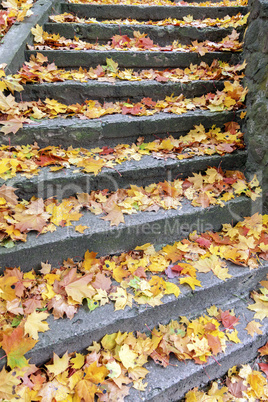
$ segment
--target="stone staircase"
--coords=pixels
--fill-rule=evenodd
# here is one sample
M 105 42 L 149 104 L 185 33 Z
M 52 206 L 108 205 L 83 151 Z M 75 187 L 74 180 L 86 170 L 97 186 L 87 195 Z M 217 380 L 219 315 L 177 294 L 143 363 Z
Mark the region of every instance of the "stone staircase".
M 221 376 L 233 365 L 250 361 L 256 356 L 257 349 L 265 343 L 268 322 L 263 324 L 263 335 L 249 336 L 244 329 L 253 316 L 241 298 L 248 298 L 249 293 L 268 272 L 268 265 L 262 264 L 257 271 L 227 263 L 232 278 L 222 281 L 210 273 L 197 275 L 203 286 L 193 291 L 187 286 L 181 286 L 182 292 L 178 299 L 173 295 L 165 296 L 162 305 L 154 307 L 137 306 L 116 312 L 110 303 L 89 313 L 87 306 L 81 307 L 73 319 L 48 319 L 50 331 L 39 335 L 39 342 L 27 355 L 33 363 L 42 364 L 52 357 L 53 352 L 61 355 L 68 351 L 82 351 L 94 341 L 99 341 L 105 334 L 120 331 L 146 331 L 145 324 L 151 329 L 159 323 L 164 324 L 181 316 L 191 317 L 204 313 L 206 308 L 214 304 L 225 309 L 234 308 L 241 321 L 237 327 L 242 343 L 229 345 L 225 354 L 220 355 L 217 363 L 211 359 L 205 369 L 191 362 L 184 363 L 176 361 L 176 366 L 160 367 L 151 362 L 146 366 L 150 372 L 146 378 L 148 386 L 144 393 L 131 389 L 126 401 L 173 401 L 181 399 L 189 389 L 206 384 L 211 379 Z M 23 271 L 40 268 L 41 261 L 47 261 L 56 267 L 63 259 L 82 257 L 88 249 L 103 255 L 119 253 L 147 243 L 152 243 L 157 247 L 185 238 L 193 231 L 220 230 L 223 223 L 234 223 L 260 210 L 260 203 L 240 196 L 225 203 L 224 208 L 217 205 L 206 208 L 194 207 L 187 201 L 182 201 L 182 209 L 153 212 L 141 212 L 125 217 L 125 224 L 114 227 L 87 211 L 78 222 L 89 227 L 83 234 L 75 232 L 71 227 L 60 227 L 54 232 L 36 237 L 35 233 L 29 233 L 27 243 L 19 243 L 12 248 L 0 248 L 0 264 L 1 268 L 20 266 Z M 196 125 L 202 124 L 208 130 L 214 123 L 219 127 L 230 121 L 236 121 L 242 124 L 239 111 L 210 112 L 203 110 L 194 110 L 181 115 L 159 113 L 153 116 L 133 116 L 113 115 L 91 120 L 82 120 L 77 118 L 44 120 L 34 125 L 26 125 L 15 135 L 10 137 L 0 134 L 1 144 L 24 145 L 36 142 L 43 147 L 49 145 L 91 148 L 135 142 L 139 136 L 143 136 L 146 142 L 170 134 L 177 138 L 184 135 Z M 96 176 L 79 172 L 68 171 L 50 172 L 48 168 L 42 168 L 42 172 L 30 180 L 18 175 L 5 184 L 18 188 L 17 194 L 28 201 L 33 195 L 44 198 L 54 196 L 60 199 L 80 193 L 107 188 L 112 191 L 134 184 L 143 186 L 151 183 L 185 177 L 211 166 L 244 171 L 247 158 L 247 151 L 240 150 L 226 155 L 200 156 L 184 160 L 172 159 L 164 160 L 146 156 L 139 161 L 124 162 L 115 170 L 106 168 Z M 95 99 L 101 102 L 121 100 L 135 102 L 146 96 L 156 101 L 172 94 L 194 97 L 223 88 L 222 81 L 203 81 L 159 83 L 155 81 L 121 82 L 90 81 L 83 83 L 71 81 L 26 85 L 20 96 L 23 101 L 52 98 L 66 104 L 81 103 L 86 99 Z M 203 61 L 209 64 L 215 59 L 235 64 L 242 60 L 242 53 L 224 52 L 208 52 L 202 57 L 196 53 L 153 51 L 117 51 L 41 50 L 43 54 L 60 68 L 96 67 L 106 63 L 106 58 L 112 58 L 121 68 L 146 69 L 184 68 Z M 121 25 L 70 23 L 52 23 L 47 20 L 43 26 L 45 31 L 59 34 L 68 38 L 78 37 L 89 42 L 105 42 L 117 34 L 130 36 L 137 29 L 164 47 L 174 40 L 188 45 L 195 40 L 209 40 L 218 41 L 232 32 L 232 28 L 209 27 L 205 28 L 170 26 L 160 27 L 144 25 L 131 26 Z M 164 19 L 169 17 L 181 19 L 189 14 L 196 18 L 222 18 L 226 15 L 247 14 L 247 7 L 154 6 L 74 4 L 63 2 L 54 7 L 58 13 L 68 12 L 84 18 L 95 18 L 99 20 L 122 18 L 131 18 L 143 21 Z M 25 57 L 27 61 L 36 50 L 25 50 Z M 243 39 L 243 29 L 239 28 L 240 38 Z

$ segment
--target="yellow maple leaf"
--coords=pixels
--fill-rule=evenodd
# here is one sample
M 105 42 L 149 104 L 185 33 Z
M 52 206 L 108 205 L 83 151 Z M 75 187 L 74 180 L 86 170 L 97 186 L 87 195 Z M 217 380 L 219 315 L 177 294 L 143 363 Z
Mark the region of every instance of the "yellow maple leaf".
M 109 370 L 104 366 L 98 366 L 96 361 L 86 367 L 84 372 L 85 374 L 84 379 L 87 380 L 91 381 L 93 383 L 97 384 L 103 382 L 105 378 L 109 373 Z
M 231 332 L 227 331 L 226 330 L 226 334 L 229 340 L 235 343 L 241 343 L 241 342 L 238 337 L 238 332 L 236 329 Z
M 85 356 L 79 353 L 76 353 L 75 357 L 71 359 L 70 358 L 70 363 L 72 363 L 72 367 L 75 369 L 80 369 L 84 364 L 85 360 Z
M 129 345 L 125 344 L 121 346 L 119 351 L 118 354 L 121 361 L 125 368 L 134 368 L 135 366 L 135 361 L 138 356 L 138 354 L 134 352 L 130 349 Z
M 53 353 L 53 364 L 49 365 L 46 365 L 46 367 L 48 371 L 56 376 L 57 375 L 64 372 L 68 367 L 69 365 L 69 356 L 67 351 L 62 357 L 61 359 L 57 354 Z
M 43 36 L 43 32 L 44 34 L 43 28 L 37 24 L 36 27 L 31 29 L 31 32 L 34 36 L 34 40 L 35 42 L 43 44 L 45 42 Z
M 255 333 L 260 334 L 264 333 L 259 328 L 263 326 L 258 322 L 254 321 L 250 321 L 245 328 L 247 330 L 248 334 L 252 336 L 253 338 Z
M 268 302 L 261 300 L 261 295 L 255 292 L 254 291 L 251 295 L 255 302 L 255 304 L 249 305 L 247 308 L 250 310 L 255 311 L 254 318 L 257 319 L 262 320 L 267 317 L 268 317 Z
M 218 315 L 218 308 L 214 305 L 209 308 L 207 308 L 207 311 L 210 316 L 214 317 Z
M 75 227 L 75 231 L 80 233 L 84 233 L 85 229 L 89 228 L 87 227 L 89 226 L 78 225 L 76 226 Z
M 29 334 L 33 339 L 37 340 L 38 338 L 38 332 L 44 332 L 49 330 L 49 327 L 47 322 L 41 322 L 46 319 L 47 319 L 50 314 L 45 312 L 38 312 L 34 311 L 34 312 L 28 315 L 24 326 L 24 330 L 25 334 Z
M 121 287 L 118 287 L 116 291 L 117 292 L 110 293 L 109 298 L 114 301 L 115 301 L 115 311 L 122 309 L 123 309 L 127 306 L 132 307 L 132 300 L 133 296 L 132 295 L 127 293 L 126 290 Z
M 20 383 L 20 379 L 13 375 L 13 372 L 7 372 L 5 368 L 4 367 L 0 373 L 0 398 L 7 399 L 5 400 L 10 400 L 14 398 L 15 396 L 15 387 Z
M 187 284 L 193 289 L 191 290 L 195 290 L 195 286 L 197 286 L 201 287 L 201 282 L 195 278 L 191 277 L 187 277 L 185 278 L 180 278 L 180 284 Z

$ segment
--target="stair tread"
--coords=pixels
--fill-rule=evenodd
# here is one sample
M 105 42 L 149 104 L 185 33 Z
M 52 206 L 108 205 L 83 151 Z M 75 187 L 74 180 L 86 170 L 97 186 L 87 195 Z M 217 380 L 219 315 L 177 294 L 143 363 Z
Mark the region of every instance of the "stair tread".
M 58 34 L 66 38 L 71 39 L 77 37 L 82 40 L 92 43 L 96 43 L 96 38 L 98 38 L 98 43 L 105 43 L 110 40 L 115 35 L 125 35 L 132 37 L 134 31 L 138 31 L 141 33 L 146 33 L 150 39 L 160 46 L 164 46 L 176 40 L 183 45 L 190 45 L 194 40 L 201 41 L 209 40 L 214 42 L 218 41 L 231 34 L 234 28 L 232 27 L 215 27 L 211 26 L 207 27 L 175 26 L 170 25 L 166 26 L 155 26 L 134 24 L 128 25 L 109 24 L 101 22 L 99 24 L 73 23 L 47 23 L 45 26 L 45 31 L 49 33 Z M 243 27 L 237 27 L 236 30 L 242 38 Z
M 6 181 L 0 179 L 0 185 L 5 183 L 8 186 L 18 188 L 17 194 L 22 198 L 29 200 L 33 196 L 37 194 L 40 197 L 47 198 L 61 194 L 61 197 L 66 197 L 73 196 L 75 192 L 86 192 L 94 190 L 99 190 L 107 188 L 111 191 L 115 191 L 119 187 L 127 187 L 129 183 L 133 184 L 146 186 L 155 181 L 172 180 L 178 175 L 179 178 L 184 178 L 194 172 L 205 170 L 209 166 L 221 166 L 222 169 L 232 170 L 242 168 L 245 162 L 247 155 L 247 150 L 237 150 L 230 154 L 220 155 L 218 154 L 202 156 L 194 156 L 193 158 L 181 160 L 170 158 L 164 159 L 159 159 L 149 155 L 144 155 L 140 161 L 131 160 L 123 162 L 115 166 L 115 169 L 105 168 L 96 175 L 83 172 L 77 172 L 77 167 L 73 167 L 55 172 L 51 172 L 49 167 L 43 167 L 37 176 L 33 176 L 29 179 L 19 174 L 13 178 Z M 74 187 L 69 187 L 71 183 Z
M 137 214 L 125 216 L 125 222 L 116 227 L 90 212 L 86 210 L 78 222 L 74 222 L 74 226 L 57 227 L 56 231 L 37 236 L 34 232 L 29 232 L 25 243 L 19 242 L 11 248 L 0 248 L 0 266 L 2 270 L 9 266 L 20 266 L 22 270 L 29 270 L 39 268 L 41 261 L 46 261 L 49 253 L 49 258 L 53 264 L 66 258 L 70 257 L 70 249 L 73 256 L 81 256 L 89 247 L 102 255 L 111 254 L 134 248 L 137 244 L 154 243 L 161 243 L 164 235 L 166 242 L 172 242 L 178 236 L 186 236 L 194 230 L 203 231 L 208 230 L 220 230 L 221 222 L 230 223 L 234 220 L 240 220 L 239 211 L 243 211 L 243 214 L 249 215 L 252 208 L 252 203 L 250 199 L 243 196 L 239 196 L 232 200 L 226 202 L 224 208 L 217 205 L 206 208 L 192 206 L 188 200 L 182 199 L 181 208 L 169 210 L 160 210 L 156 212 L 138 212 Z M 77 223 L 88 227 L 82 235 L 74 230 Z M 27 261 L 30 255 L 30 263 Z
M 229 121 L 239 121 L 239 116 L 242 111 L 232 111 L 212 112 L 205 110 L 195 110 L 179 115 L 163 113 L 158 113 L 152 116 L 138 116 L 116 115 L 104 116 L 97 119 L 87 120 L 82 120 L 78 118 L 74 118 L 64 119 L 60 118 L 50 119 L 45 119 L 37 123 L 26 125 L 14 135 L 10 134 L 8 137 L 0 132 L 0 140 L 2 144 L 24 144 L 37 142 L 39 146 L 56 145 L 84 147 L 91 146 L 110 146 L 125 142 L 135 142 L 139 136 L 145 136 L 145 141 L 154 139 L 153 135 L 165 134 L 169 133 L 175 137 L 192 129 L 192 126 L 201 124 L 206 128 L 210 128 L 212 123 L 220 127 Z

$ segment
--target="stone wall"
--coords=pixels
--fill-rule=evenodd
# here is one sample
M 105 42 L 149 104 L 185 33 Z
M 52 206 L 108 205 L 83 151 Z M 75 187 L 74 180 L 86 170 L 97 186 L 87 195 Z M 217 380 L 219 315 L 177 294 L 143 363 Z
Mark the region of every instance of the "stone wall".
M 248 148 L 249 156 L 248 154 L 247 171 L 250 173 L 257 172 L 263 188 L 263 202 L 264 208 L 263 212 L 268 212 L 268 0 L 249 0 L 249 4 L 250 14 L 248 27 L 245 35 L 244 46 L 245 58 L 247 62 L 245 82 L 249 90 L 247 98 L 246 135 L 246 141 Z

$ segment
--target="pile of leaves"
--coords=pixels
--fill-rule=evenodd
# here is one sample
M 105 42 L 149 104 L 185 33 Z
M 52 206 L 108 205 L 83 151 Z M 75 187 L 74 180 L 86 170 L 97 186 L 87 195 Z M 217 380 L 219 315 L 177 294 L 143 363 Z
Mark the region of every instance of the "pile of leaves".
M 143 137 L 138 138 L 137 143 L 132 145 L 124 144 L 120 144 L 112 148 L 105 146 L 101 148 L 87 149 L 70 147 L 66 150 L 55 146 L 49 146 L 45 148 L 39 148 L 37 144 L 22 146 L 9 146 L 4 145 L 0 146 L 0 177 L 5 180 L 9 179 L 20 173 L 28 178 L 38 174 L 41 167 L 50 166 L 50 171 L 56 171 L 73 166 L 86 173 L 92 173 L 96 175 L 104 168 L 111 168 L 125 161 L 133 160 L 137 161 L 141 160 L 144 155 L 150 155 L 158 159 L 188 159 L 196 156 L 231 153 L 236 150 L 244 148 L 243 134 L 241 133 L 239 124 L 234 122 L 225 123 L 225 129 L 223 130 L 215 126 L 206 131 L 202 125 L 196 126 L 186 135 L 176 139 L 171 136 L 161 139 L 157 139 L 146 144 Z
M 259 363 L 260 371 L 252 368 L 249 364 L 244 365 L 240 368 L 236 366 L 229 369 L 227 375 L 224 379 L 224 385 L 219 387 L 218 382 L 213 382 L 208 392 L 201 391 L 196 388 L 186 394 L 185 402 L 203 402 L 207 401 L 228 402 L 233 402 L 234 400 L 249 401 L 268 401 L 268 384 L 267 380 L 268 376 L 268 363 Z M 263 347 L 258 350 L 260 359 L 267 361 L 268 359 L 268 342 Z M 265 377 L 261 372 L 262 370 L 266 375 Z
M 106 44 L 92 43 L 83 41 L 76 37 L 73 39 L 67 39 L 59 34 L 50 34 L 44 31 L 42 27 L 37 24 L 36 27 L 31 29 L 35 43 L 34 45 L 28 45 L 29 50 L 49 50 L 53 49 L 58 50 L 108 50 L 127 51 L 125 50 L 138 51 L 156 51 L 191 52 L 197 52 L 202 56 L 208 52 L 229 51 L 237 52 L 242 50 L 242 43 L 239 42 L 239 33 L 233 30 L 232 34 L 228 35 L 219 42 L 206 41 L 202 42 L 195 41 L 190 45 L 183 45 L 175 41 L 172 44 L 164 46 L 160 46 L 156 44 L 144 32 L 143 34 L 138 31 L 133 31 L 133 38 L 131 38 L 126 35 L 115 35 L 111 38 L 112 40 Z
M 0 91 L 0 124 L 3 126 L 0 131 L 6 134 L 11 132 L 16 133 L 19 129 L 23 127 L 23 123 L 29 123 L 34 119 L 53 118 L 60 117 L 65 118 L 74 116 L 83 119 L 89 119 L 98 118 L 105 115 L 118 114 L 140 116 L 147 116 L 162 112 L 167 113 L 182 114 L 197 108 L 214 112 L 229 110 L 236 110 L 245 107 L 244 102 L 247 91 L 238 81 L 233 82 L 225 81 L 223 90 L 215 93 L 209 93 L 200 97 L 192 98 L 185 98 L 182 94 L 179 96 L 168 96 L 163 100 L 154 101 L 150 98 L 143 98 L 140 102 L 132 103 L 122 101 L 101 103 L 94 100 L 86 100 L 83 104 L 65 105 L 53 99 L 46 98 L 44 102 L 42 100 L 29 102 L 16 102 L 15 97 L 10 94 L 6 96 Z
M 226 0 L 214 2 L 213 1 L 199 2 L 190 2 L 180 1 L 176 2 L 172 0 L 68 0 L 69 3 L 80 4 L 78 3 L 87 4 L 98 4 L 102 5 L 107 4 L 112 5 L 116 4 L 125 5 L 151 5 L 162 6 L 160 5 L 167 6 L 197 6 L 201 7 L 203 6 L 207 7 L 207 6 L 211 7 L 240 6 L 245 6 L 248 4 L 248 0 Z
M 97 24 L 105 24 L 128 25 L 141 25 L 164 26 L 170 25 L 175 26 L 191 26 L 199 28 L 203 28 L 212 26 L 223 27 L 231 27 L 236 28 L 245 25 L 249 14 L 243 15 L 240 13 L 234 16 L 230 16 L 228 15 L 223 18 L 206 18 L 201 20 L 195 19 L 190 15 L 189 15 L 181 20 L 169 17 L 164 20 L 151 21 L 153 20 L 142 21 L 134 19 L 129 18 L 124 20 L 120 19 L 110 20 L 103 20 L 99 21 L 94 18 L 81 18 L 77 16 L 70 13 L 66 13 L 54 15 L 49 17 L 51 21 L 58 23 L 74 23 Z
M 127 69 L 121 70 L 116 62 L 110 58 L 106 58 L 106 65 L 101 66 L 99 65 L 95 68 L 84 69 L 80 67 L 79 70 L 70 70 L 60 69 L 53 63 L 48 63 L 48 58 L 38 52 L 36 56 L 32 55 L 29 62 L 25 62 L 19 72 L 13 76 L 8 76 L 3 79 L 8 80 L 14 79 L 21 84 L 32 83 L 55 82 L 62 82 L 67 80 L 71 80 L 83 82 L 90 80 L 113 82 L 117 80 L 128 81 L 155 80 L 159 82 L 189 82 L 195 80 L 238 80 L 244 78 L 244 73 L 242 73 L 246 66 L 246 62 L 232 66 L 227 63 L 219 61 L 215 59 L 210 66 L 202 61 L 199 65 L 190 64 L 190 68 L 181 69 L 180 68 L 160 70 L 155 69 L 135 71 L 131 69 Z
M 83 215 L 80 210 L 85 209 L 96 215 L 102 215 L 102 219 L 110 222 L 111 226 L 124 222 L 124 214 L 130 215 L 143 211 L 153 211 L 175 209 L 181 206 L 181 201 L 185 198 L 189 200 L 193 206 L 206 208 L 210 205 L 219 205 L 223 207 L 225 202 L 243 194 L 255 201 L 260 195 L 261 191 L 258 180 L 255 176 L 249 183 L 240 171 L 228 171 L 224 173 L 221 169 L 209 168 L 203 173 L 196 173 L 184 180 L 180 179 L 151 184 L 146 187 L 140 187 L 133 185 L 126 189 L 122 189 L 112 192 L 107 189 L 85 193 L 81 193 L 61 201 L 51 198 L 45 199 L 32 197 L 30 201 L 23 200 L 19 201 L 14 188 L 3 185 L 0 189 L 0 245 L 7 247 L 12 247 L 15 241 L 26 241 L 28 231 L 36 231 L 42 234 L 55 231 L 57 226 L 71 226 L 73 221 L 78 221 Z M 82 233 L 88 227 L 84 226 L 81 230 Z
M 32 13 L 31 8 L 33 4 L 34 0 L 7 0 L 1 2 L 1 6 L 0 13 L 0 38 L 2 38 L 8 31 L 15 22 L 23 21 L 25 17 L 29 17 Z
M 205 364 L 210 356 L 214 357 L 218 354 L 225 351 L 228 341 L 240 342 L 234 327 L 239 321 L 232 311 L 222 311 L 214 306 L 208 310 L 209 315 L 204 315 L 190 321 L 185 317 L 181 317 L 181 321 L 172 321 L 167 325 L 159 325 L 159 328 L 154 328 L 149 335 L 141 332 L 133 333 L 123 333 L 119 332 L 103 336 L 100 343 L 95 342 L 87 349 L 89 353 L 85 355 L 79 353 L 65 354 L 61 357 L 54 353 L 53 359 L 43 367 L 39 368 L 32 364 L 29 364 L 23 355 L 33 347 L 36 342 L 30 334 L 36 335 L 37 330 L 33 322 L 29 324 L 26 331 L 20 325 L 9 333 L 3 335 L 2 347 L 6 351 L 8 364 L 11 369 L 8 373 L 4 367 L 0 374 L 0 397 L 13 401 L 18 396 L 26 400 L 37 401 L 52 400 L 78 400 L 93 401 L 96 396 L 100 400 L 112 400 L 123 401 L 128 394 L 131 386 L 143 392 L 148 384 L 142 382 L 149 371 L 144 366 L 149 358 L 164 367 L 169 365 L 170 356 L 174 355 L 179 361 L 192 360 L 197 364 Z M 47 325 L 44 321 L 40 325 L 43 331 Z

